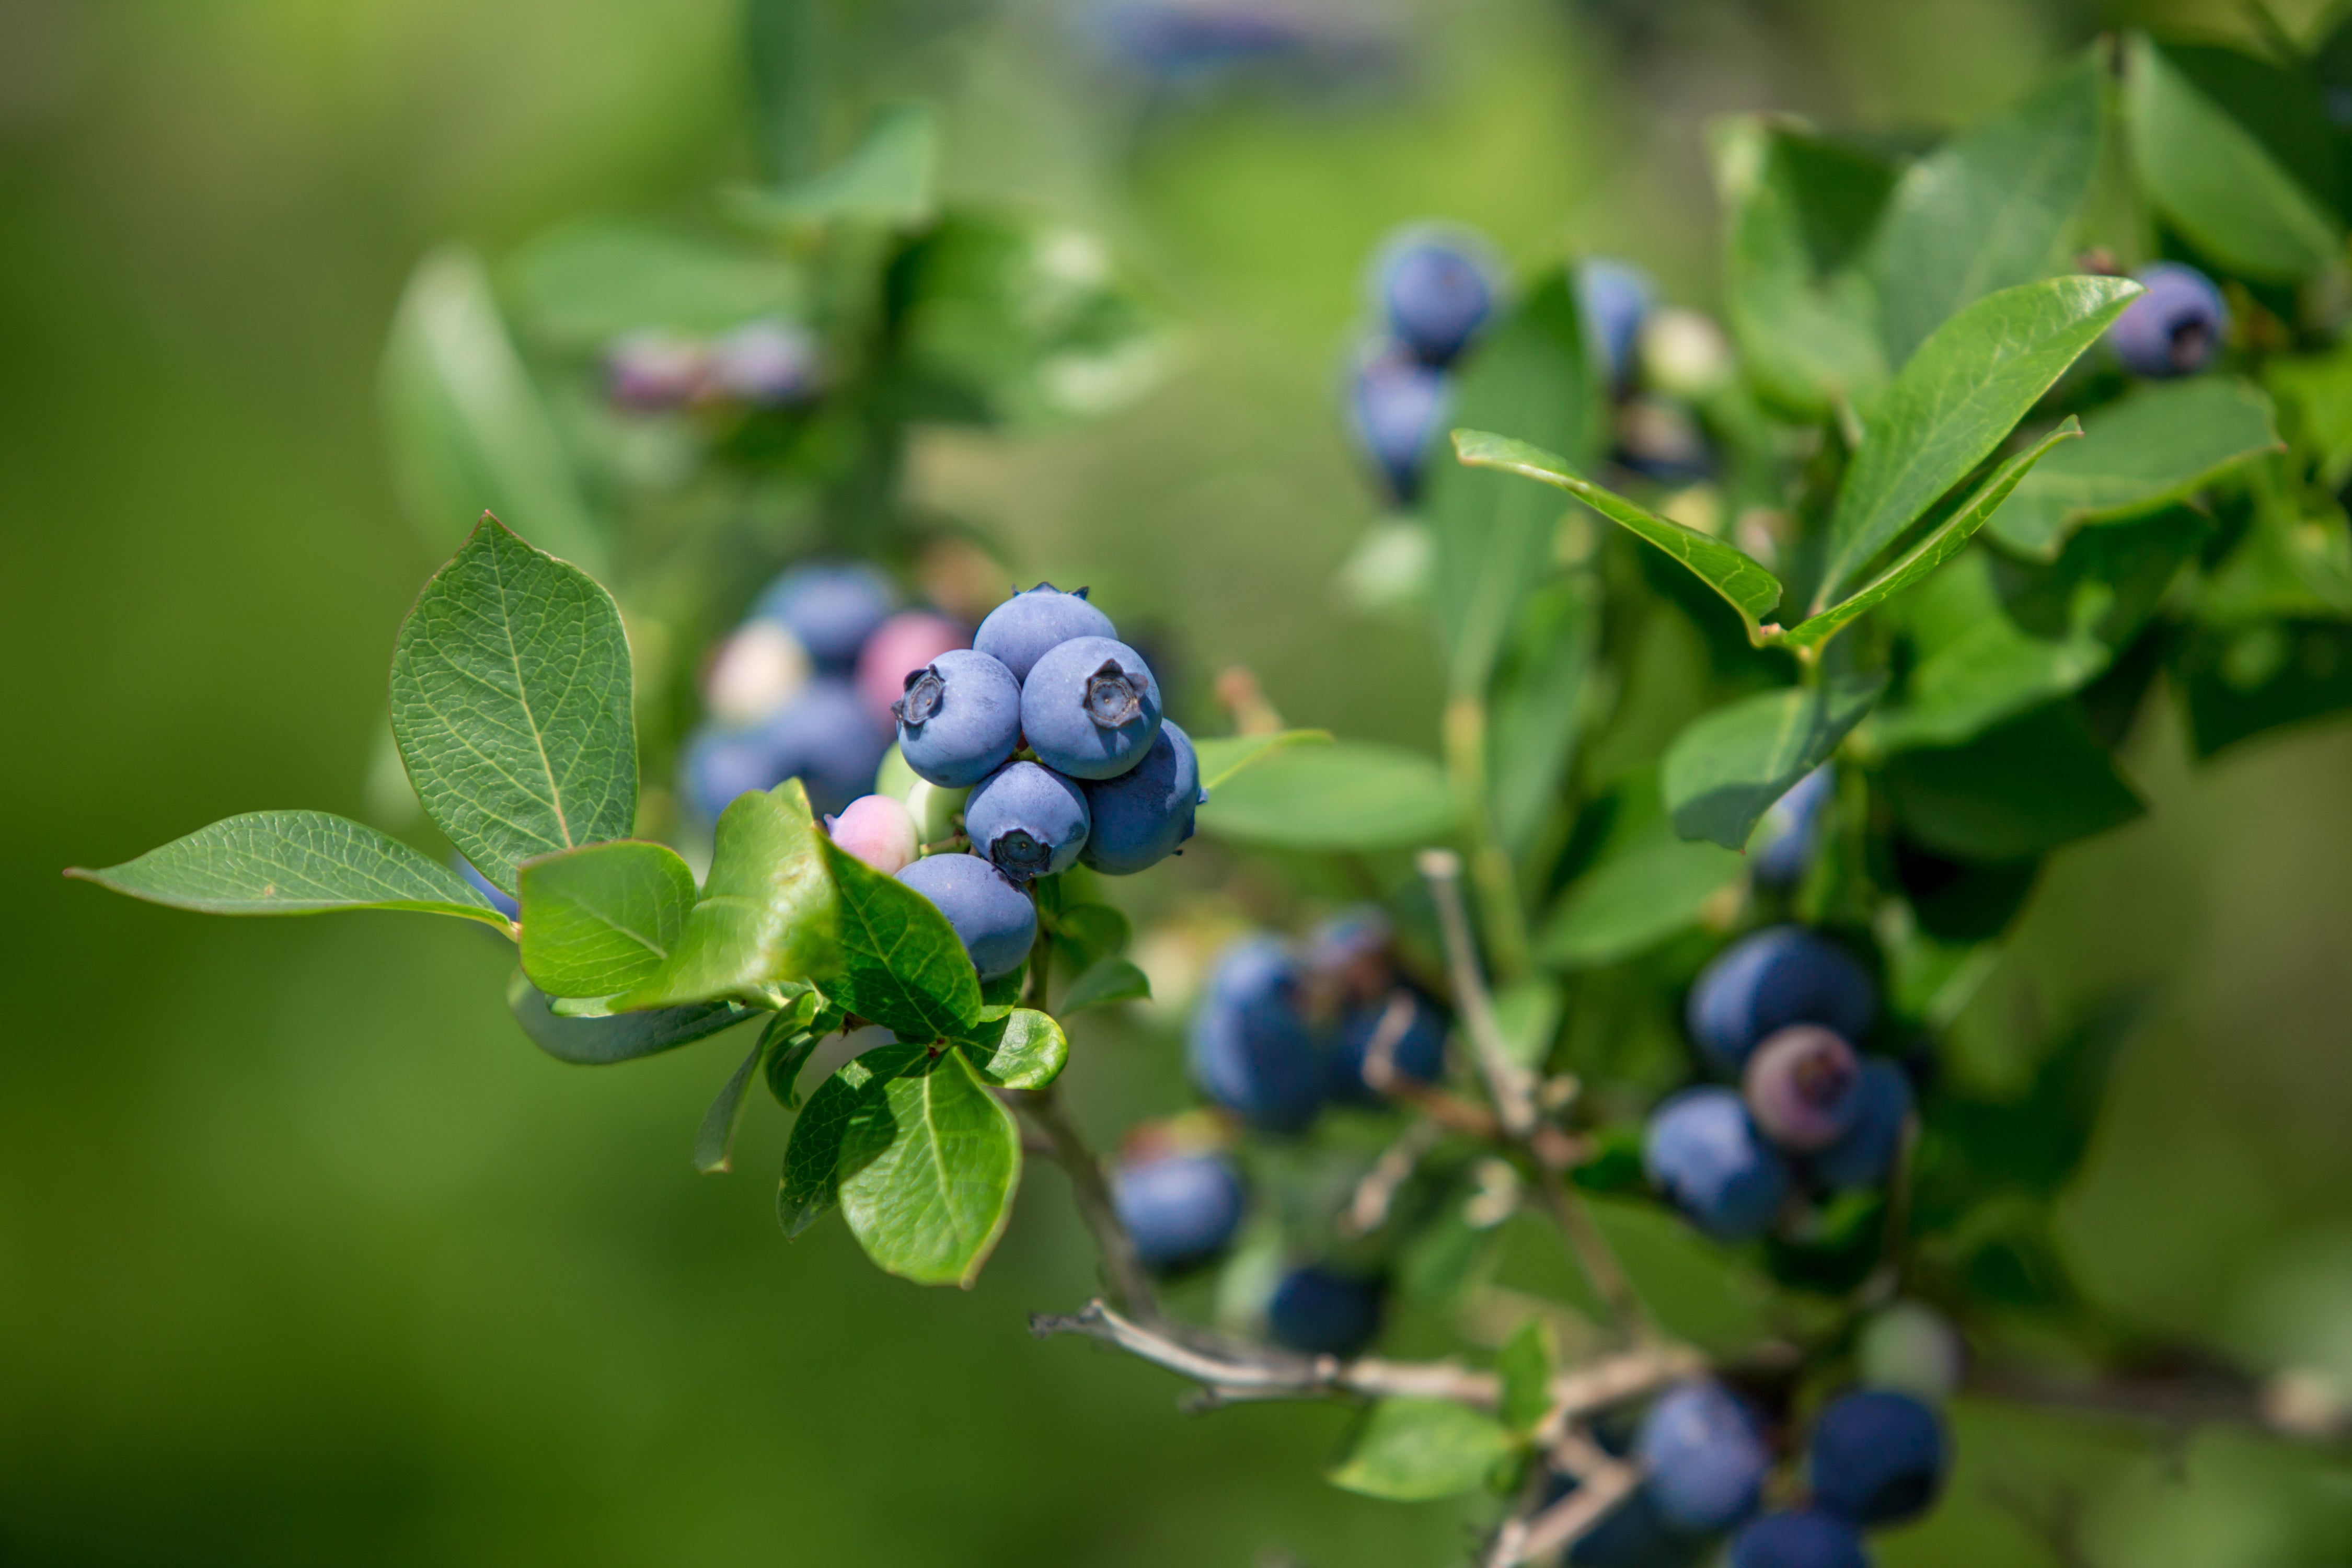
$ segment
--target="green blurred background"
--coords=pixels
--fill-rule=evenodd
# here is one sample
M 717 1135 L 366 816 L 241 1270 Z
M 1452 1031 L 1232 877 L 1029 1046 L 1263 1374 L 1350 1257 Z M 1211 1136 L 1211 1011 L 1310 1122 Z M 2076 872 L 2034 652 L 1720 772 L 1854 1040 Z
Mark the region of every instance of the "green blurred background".
M 373 363 L 402 277 L 425 245 L 455 233 L 495 250 L 581 207 L 671 207 L 749 164 L 733 0 L 215 0 L 204 5 L 0 0 L 0 703 L 5 703 L 5 1031 L 0 1051 L 0 1559 L 11 1563 L 1122 1563 L 1440 1564 L 1465 1548 L 1462 1510 L 1369 1502 L 1318 1484 L 1342 1412 L 1273 1407 L 1182 1418 L 1163 1374 L 1023 1331 L 1024 1312 L 1083 1300 L 1090 1265 L 1057 1176 L 1037 1173 L 999 1258 L 971 1294 L 920 1290 L 877 1274 L 832 1223 L 788 1247 L 771 1217 L 783 1117 L 755 1106 L 730 1178 L 692 1176 L 687 1142 L 732 1055 L 719 1045 L 606 1071 L 564 1068 L 530 1048 L 499 1005 L 509 959 L 474 931 L 399 919 L 207 922 L 63 883 L 64 864 L 108 864 L 232 811 L 289 805 L 360 813 L 394 627 L 433 562 L 394 515 L 373 407 Z M 1371 88 L 1136 97 L 1071 42 L 1064 6 L 1026 0 L 902 63 L 949 108 L 950 186 L 1032 196 L 1087 218 L 1134 250 L 1189 318 L 1184 372 L 1114 425 L 1014 447 L 959 437 L 920 450 L 918 485 L 998 530 L 1026 575 L 1070 574 L 1172 630 L 1198 669 L 1250 663 L 1289 719 L 1426 746 L 1438 691 L 1419 632 L 1349 617 L 1329 579 L 1374 510 L 1329 408 L 1362 257 L 1391 224 L 1432 214 L 1479 224 L 1515 254 L 1556 244 L 1634 258 L 1685 303 L 1711 301 L 1713 216 L 1701 125 L 1717 112 L 1778 107 L 1877 128 L 1945 127 L 1995 108 L 2104 26 L 2150 20 L 2239 31 L 2242 5 L 2041 0 L 1430 0 L 1378 13 L 1404 42 L 1398 68 Z M 2133 743 L 2149 817 L 2061 857 L 2004 967 L 1958 1030 L 1971 1072 L 2015 1071 L 2004 1043 L 2123 983 L 2156 987 L 2061 1230 L 2084 1288 L 2132 1322 L 2213 1338 L 2255 1366 L 2352 1360 L 2352 726 L 2268 738 L 2193 775 L 2160 703 Z M 2131 1427 L 1962 1408 L 1964 1472 L 1940 1516 L 1883 1547 L 1893 1564 L 2090 1562 L 2153 1567 L 2352 1562 L 2352 1481 L 2340 1468 L 2228 1433 L 2174 1445 Z M 1080 1026 L 1073 1090 L 1099 1131 L 1181 1096 L 1172 1041 L 1147 1026 Z

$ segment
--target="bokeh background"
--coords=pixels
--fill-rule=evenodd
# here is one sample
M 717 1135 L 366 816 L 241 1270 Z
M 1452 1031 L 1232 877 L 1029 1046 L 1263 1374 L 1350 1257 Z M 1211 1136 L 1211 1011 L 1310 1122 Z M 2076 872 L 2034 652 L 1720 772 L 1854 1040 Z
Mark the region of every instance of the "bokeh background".
M 1058 1176 L 1037 1173 L 1002 1252 L 972 1293 L 923 1291 L 876 1273 L 833 1223 L 787 1247 L 771 1217 L 783 1116 L 755 1105 L 730 1178 L 689 1173 L 691 1130 L 734 1058 L 719 1045 L 605 1071 L 564 1068 L 530 1047 L 499 1005 L 509 959 L 471 929 L 383 916 L 285 922 L 204 921 L 61 881 L 240 809 L 292 805 L 361 814 L 394 628 L 434 561 L 395 516 L 372 399 L 376 353 L 403 276 L 427 244 L 457 234 L 493 250 L 583 207 L 668 207 L 750 165 L 734 0 L 0 1 L 0 1562 L 35 1563 L 1439 1564 L 1464 1548 L 1462 1510 L 1370 1502 L 1319 1485 L 1343 1413 L 1273 1406 L 1186 1418 L 1162 1373 L 1024 1332 L 1024 1313 L 1082 1301 L 1090 1267 Z M 949 184 L 1053 203 L 1129 247 L 1183 310 L 1191 348 L 1182 374 L 1112 425 L 1015 446 L 967 438 L 925 443 L 916 482 L 996 530 L 1026 575 L 1070 575 L 1167 629 L 1197 668 L 1249 663 L 1290 721 L 1429 747 L 1438 689 L 1422 634 L 1348 612 L 1331 575 L 1376 510 L 1329 408 L 1365 252 L 1391 224 L 1430 215 L 1478 224 L 1513 254 L 1558 244 L 1633 258 L 1685 303 L 1711 302 L 1714 214 L 1701 127 L 1717 112 L 1779 108 L 1882 130 L 1938 129 L 1990 110 L 2106 26 L 2252 26 L 2239 0 L 1404 0 L 1343 13 L 1390 42 L 1377 71 L 1150 90 L 1088 52 L 1063 0 L 1017 0 L 892 65 L 947 107 Z M 2061 857 L 1958 1041 L 1994 1077 L 2017 1025 L 2133 984 L 2152 987 L 2084 1177 L 2061 1203 L 2060 1227 L 2084 1289 L 2136 1324 L 2212 1339 L 2254 1364 L 2352 1361 L 2352 726 L 2277 734 L 2192 773 L 2163 704 L 2151 704 L 2131 753 L 2150 816 Z M 1964 1472 L 1932 1524 L 1883 1542 L 1888 1564 L 2300 1565 L 2352 1561 L 2352 1474 L 2328 1460 L 2228 1432 L 2192 1437 L 1962 1405 Z M 1100 1129 L 1181 1096 L 1165 1027 L 1089 1018 L 1078 1026 L 1073 1091 Z

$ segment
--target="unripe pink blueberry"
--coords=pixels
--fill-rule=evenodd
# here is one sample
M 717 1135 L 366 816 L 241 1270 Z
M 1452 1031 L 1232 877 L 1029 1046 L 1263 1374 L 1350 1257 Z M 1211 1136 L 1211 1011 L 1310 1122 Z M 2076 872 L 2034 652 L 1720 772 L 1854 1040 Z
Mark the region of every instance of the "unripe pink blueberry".
M 905 804 L 887 795 L 866 795 L 852 802 L 842 813 L 826 818 L 826 827 L 837 847 L 883 875 L 893 876 L 918 857 L 917 824 Z
M 859 696 L 887 722 L 893 704 L 905 693 L 907 675 L 929 666 L 943 653 L 972 646 L 968 629 L 933 612 L 916 610 L 898 613 L 886 619 L 866 640 L 857 656 L 855 679 Z
M 1828 1147 L 1849 1129 L 1861 1104 L 1861 1068 L 1852 1047 L 1836 1033 L 1816 1025 L 1796 1025 L 1778 1031 L 1760 1043 L 1746 1066 L 1742 1090 L 1757 1125 L 1771 1142 L 1792 1151 L 1808 1152 Z

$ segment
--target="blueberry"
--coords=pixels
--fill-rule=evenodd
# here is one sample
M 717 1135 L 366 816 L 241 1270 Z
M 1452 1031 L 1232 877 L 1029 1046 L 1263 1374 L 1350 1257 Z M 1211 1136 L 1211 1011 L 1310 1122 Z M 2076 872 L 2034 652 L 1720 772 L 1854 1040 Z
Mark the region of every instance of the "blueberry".
M 1045 582 L 997 605 L 980 624 L 971 646 L 1002 661 L 1018 681 L 1024 681 L 1038 658 L 1058 644 L 1082 637 L 1115 638 L 1118 633 L 1108 616 L 1087 601 L 1087 588 L 1066 594 Z
M 1869 1568 L 1869 1558 L 1859 1532 L 1847 1521 L 1811 1509 L 1769 1514 L 1752 1521 L 1731 1540 L 1727 1568 Z
M 1489 263 L 1471 244 L 1438 229 L 1417 226 L 1385 245 L 1376 272 L 1378 297 L 1391 333 L 1418 358 L 1432 365 L 1446 365 L 1460 353 L 1492 312 L 1496 292 Z
M 904 692 L 893 706 L 901 755 L 919 777 L 949 788 L 971 787 L 1007 761 L 1020 743 L 1022 720 L 1020 686 L 1008 669 L 991 656 L 975 650 L 950 650 L 905 678 Z
M 1351 1008 L 1342 1016 L 1329 1060 L 1332 1100 L 1374 1107 L 1387 1104 L 1386 1097 L 1365 1079 L 1365 1068 L 1370 1047 L 1384 1026 L 1391 1005 L 1402 1009 L 1404 1021 L 1389 1057 L 1398 1076 L 1423 1084 L 1435 1083 L 1443 1075 L 1444 1046 L 1451 1022 L 1444 1010 L 1412 988 L 1398 987 L 1389 998 Z
M 1653 1114 L 1643 1134 L 1643 1165 L 1650 1181 L 1699 1228 L 1724 1242 L 1738 1242 L 1762 1234 L 1775 1220 L 1789 1191 L 1789 1172 L 1780 1155 L 1765 1142 L 1738 1095 L 1725 1088 L 1705 1086 L 1686 1089 L 1665 1100 Z
M 489 881 L 473 864 L 460 854 L 452 851 L 449 858 L 450 864 L 467 883 L 488 899 L 493 906 L 510 921 L 520 919 L 520 907 L 518 899 Z
M 748 730 L 705 729 L 688 744 L 682 762 L 682 790 L 705 818 L 713 821 L 739 795 L 772 789 L 789 778 L 801 778 L 816 812 L 838 812 L 871 789 L 889 741 L 845 681 L 820 678 L 771 718 Z
M 1202 4 L 1198 0 L 1123 0 L 1097 8 L 1095 18 L 1098 40 L 1121 63 L 1147 76 L 1170 83 L 1192 81 L 1254 62 L 1277 59 L 1307 50 L 1312 39 L 1298 17 L 1284 8 L 1247 3 Z
M 757 321 L 737 328 L 717 341 L 710 349 L 710 379 L 719 393 L 753 406 L 767 407 L 806 402 L 817 390 L 817 346 L 812 335 L 802 328 L 780 321 Z
M 856 658 L 855 679 L 859 693 L 887 722 L 894 704 L 905 691 L 908 676 L 925 668 L 945 653 L 971 647 L 971 637 L 962 626 L 931 612 L 919 610 L 897 613 L 883 622 L 865 642 Z
M 1947 1466 L 1947 1447 L 1941 1423 L 1933 1408 L 1908 1394 L 1890 1390 L 1868 1389 L 1846 1394 L 1827 1405 L 1815 1420 L 1809 1472 L 1816 1506 L 1865 1527 L 1902 1522 L 1926 1512 L 1940 1492 Z
M 1577 270 L 1577 291 L 1590 350 L 1612 385 L 1622 387 L 1629 381 L 1638 340 L 1655 297 L 1655 287 L 1645 272 L 1628 263 L 1608 258 L 1589 258 Z
M 2157 262 L 2137 275 L 2147 291 L 2130 303 L 2107 330 L 2107 339 L 2123 367 L 2132 374 L 2150 378 L 2168 378 L 2198 374 L 2210 365 L 2231 328 L 2231 315 L 2222 296 L 2211 280 L 2196 268 L 2175 262 Z
M 1728 1076 L 1739 1073 L 1749 1053 L 1765 1037 L 1793 1023 L 1820 1023 L 1853 1041 L 1865 1037 L 1875 1018 L 1876 987 L 1866 971 L 1842 949 L 1807 930 L 1781 925 L 1752 933 L 1719 953 L 1699 975 L 1687 1000 L 1686 1021 L 1690 1037 L 1709 1066 Z
M 1884 1058 L 1864 1058 L 1858 1105 L 1852 1126 L 1838 1141 L 1807 1158 L 1804 1167 L 1814 1181 L 1834 1189 L 1875 1185 L 1891 1172 L 1900 1149 L 1905 1123 L 1912 1110 L 1913 1100 L 1909 1079 L 1900 1066 Z
M 806 651 L 791 631 L 772 621 L 751 620 L 740 626 L 723 642 L 713 657 L 702 684 L 705 705 L 711 717 L 721 725 L 738 729 L 751 727 L 780 710 L 808 685 L 812 666 Z
M 1132 875 L 1160 862 L 1193 836 L 1196 807 L 1207 799 L 1200 784 L 1197 758 L 1187 735 L 1172 721 L 1163 721 L 1157 739 L 1140 763 L 1113 779 L 1089 781 L 1083 784 L 1093 824 L 1080 858 L 1090 868 L 1111 875 Z
M 1077 779 L 1098 780 L 1115 777 L 1139 765 L 1151 749 L 1161 726 L 1160 693 L 1149 666 L 1132 647 L 1106 637 L 1087 637 L 1061 642 L 1038 658 L 1020 684 L 1019 723 L 1022 735 L 1042 763 Z
M 997 978 L 1019 969 L 1034 942 L 1037 929 L 1035 908 L 1024 891 L 987 861 L 968 854 L 939 854 L 916 860 L 897 872 L 897 879 L 915 889 L 938 907 L 956 933 L 982 980 Z
M 884 876 L 892 876 L 918 857 L 917 824 L 905 804 L 887 795 L 869 795 L 854 801 L 838 815 L 825 818 L 826 830 L 837 847 Z
M 1292 1269 L 1276 1286 L 1267 1304 L 1267 1332 L 1274 1344 L 1307 1353 L 1351 1357 L 1362 1352 L 1378 1335 L 1384 1314 L 1384 1291 L 1379 1280 L 1340 1271 L 1323 1264 Z
M 1146 1266 L 1161 1272 L 1181 1272 L 1210 1261 L 1227 1247 L 1242 1222 L 1246 1198 L 1238 1174 L 1230 1162 L 1217 1154 L 1174 1154 L 1119 1169 L 1112 1182 L 1114 1202 L 1119 1218 Z
M 964 809 L 965 830 L 975 854 L 982 855 L 1017 882 L 1060 872 L 1076 862 L 1089 836 L 1087 797 L 1076 784 L 1039 763 L 1016 760 L 996 770 L 971 791 Z
M 690 402 L 706 388 L 709 367 L 708 351 L 696 341 L 665 332 L 650 331 L 627 334 L 613 342 L 604 352 L 604 368 L 607 394 L 614 403 L 627 408 L 649 411 L 676 407 Z
M 1356 1005 L 1384 1001 L 1396 984 L 1391 955 L 1394 928 L 1385 910 L 1372 904 L 1353 907 L 1318 925 L 1306 939 L 1305 963 L 1318 983 L 1333 989 L 1345 1004 Z
M 1397 503 L 1408 503 L 1416 496 L 1424 460 L 1443 424 L 1451 386 L 1446 373 L 1420 362 L 1400 347 L 1384 342 L 1371 344 L 1360 357 L 1353 374 L 1349 400 L 1350 426 L 1362 450 L 1379 470 Z
M 1326 1068 L 1303 1011 L 1297 966 L 1279 942 L 1261 936 L 1236 943 L 1221 956 L 1210 978 L 1192 1026 L 1189 1053 L 1192 1074 L 1207 1098 L 1251 1123 L 1270 1131 L 1298 1131 L 1311 1123 L 1321 1108 L 1326 1088 Z
M 1768 809 L 1753 842 L 1751 867 L 1756 881 L 1769 886 L 1787 887 L 1801 881 L 1818 849 L 1822 815 L 1835 791 L 1834 764 L 1823 763 L 1804 776 Z
M 1662 1520 L 1673 1529 L 1692 1533 L 1712 1533 L 1734 1528 L 1756 1511 L 1772 1458 L 1756 1418 L 1744 1401 L 1718 1383 L 1698 1380 L 1678 1384 L 1662 1395 L 1644 1416 L 1636 1434 L 1633 1452 L 1647 1472 L 1645 1485 Z
M 1836 1033 L 1814 1025 L 1798 1025 L 1778 1031 L 1760 1044 L 1748 1060 L 1743 1079 L 1743 1092 L 1753 1120 L 1765 1135 L 1780 1147 L 1800 1152 L 1819 1151 L 1835 1142 L 1854 1124 L 1864 1100 L 1861 1067 L 1852 1048 Z
M 863 563 L 813 563 L 793 567 L 768 584 L 755 602 L 749 618 L 776 621 L 793 633 L 820 668 L 845 673 L 855 662 L 862 646 L 890 613 L 898 599 L 894 584 L 877 569 Z

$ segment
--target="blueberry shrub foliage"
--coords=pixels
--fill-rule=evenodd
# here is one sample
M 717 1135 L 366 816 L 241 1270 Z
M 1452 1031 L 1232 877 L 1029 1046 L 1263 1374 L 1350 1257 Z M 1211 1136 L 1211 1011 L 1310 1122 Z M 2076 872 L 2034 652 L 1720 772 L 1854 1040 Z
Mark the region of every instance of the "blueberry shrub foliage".
M 1095 265 L 1044 279 L 1028 220 L 936 209 L 921 111 L 883 112 L 845 163 L 728 194 L 732 239 L 608 226 L 566 228 L 513 258 L 503 298 L 459 255 L 428 261 L 403 309 L 386 386 L 424 518 L 492 508 L 400 629 L 389 700 L 404 773 L 472 879 L 376 829 L 312 812 L 238 816 L 89 879 L 137 897 L 222 914 L 403 909 L 474 920 L 518 943 L 509 1002 L 528 1037 L 564 1061 L 613 1065 L 757 1023 L 695 1146 L 714 1171 L 756 1083 L 795 1116 L 778 1192 L 788 1235 L 838 1211 L 877 1266 L 919 1283 L 970 1283 L 1003 1231 L 1028 1157 L 1061 1164 L 1101 1255 L 1104 1297 L 1035 1328 L 1106 1342 L 1194 1383 L 1202 1404 L 1319 1396 L 1363 1406 L 1329 1480 L 1376 1499 L 1484 1496 L 1479 1563 L 1689 1563 L 1726 1548 L 1736 1568 L 1821 1568 L 1867 1562 L 1867 1531 L 1926 1516 L 1954 1462 L 1944 1399 L 2064 1399 L 2340 1438 L 2344 1410 L 2323 1391 L 2137 1336 L 2075 1292 L 2048 1234 L 2050 1202 L 2081 1160 L 2121 1026 L 2108 1014 L 2061 1021 L 2023 1088 L 1995 1100 L 1937 1071 L 1938 1037 L 1987 974 L 2048 856 L 2143 810 L 2116 752 L 2148 702 L 2175 702 L 2198 754 L 2352 705 L 2352 342 L 2343 341 L 2352 159 L 2346 35 L 2268 58 L 2136 36 L 2102 44 L 1991 121 L 1913 153 L 1775 118 L 1717 126 L 1723 317 L 1665 306 L 1638 268 L 1591 257 L 1501 261 L 1471 234 L 1422 226 L 1382 248 L 1344 415 L 1392 510 L 1346 571 L 1350 590 L 1426 609 L 1447 678 L 1441 758 L 1280 728 L 1262 703 L 1235 701 L 1238 734 L 1187 737 L 1108 606 L 1041 584 L 991 609 L 971 637 L 892 621 L 893 580 L 853 561 L 800 567 L 768 588 L 720 656 L 679 812 L 648 812 L 640 715 L 665 711 L 612 595 L 688 647 L 706 605 L 740 608 L 791 526 L 838 553 L 902 566 L 924 541 L 890 496 L 908 421 L 1059 416 L 1067 389 L 1125 385 L 1153 356 L 1150 314 Z M 1216 957 L 1189 1032 L 1198 1105 L 1129 1131 L 1114 1163 L 1090 1151 L 1055 1095 L 1070 1014 L 1149 994 L 1100 879 L 1145 871 L 1198 829 L 1287 875 L 1320 923 L 1248 935 Z M 731 751 L 776 690 L 835 681 L 838 699 L 767 750 Z M 1549 1233 L 1552 1289 L 1496 1287 L 1504 1234 Z M 1396 1307 L 1461 1334 L 1439 1360 L 1372 1353 Z M 1666 1276 L 1697 1269 L 1753 1310 L 1670 1313 Z M 802 1071 L 828 1036 L 887 1031 L 811 1089 Z M 701 868 L 675 848 L 697 799 L 715 821 Z M 786 89 L 797 59 L 782 6 L 764 12 Z

